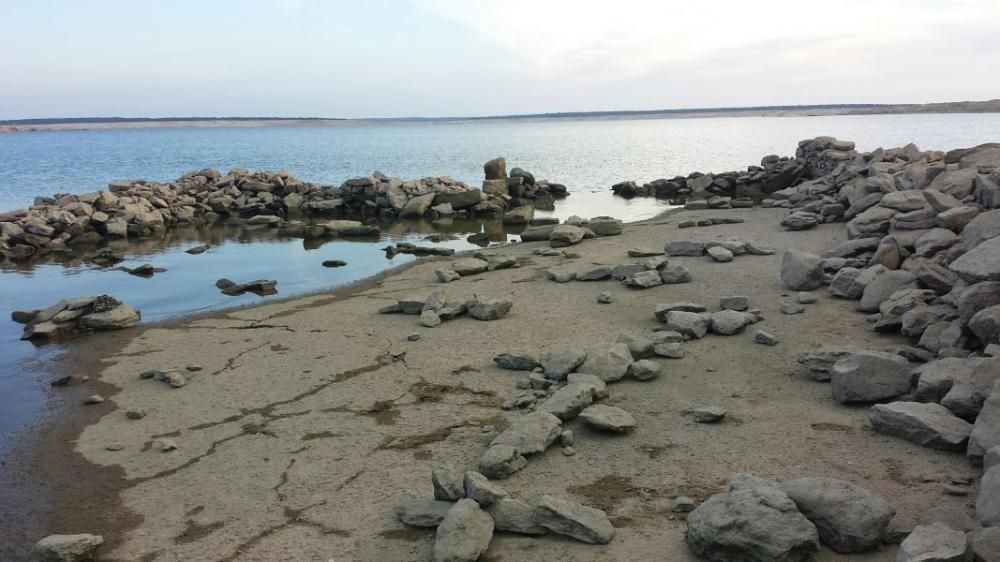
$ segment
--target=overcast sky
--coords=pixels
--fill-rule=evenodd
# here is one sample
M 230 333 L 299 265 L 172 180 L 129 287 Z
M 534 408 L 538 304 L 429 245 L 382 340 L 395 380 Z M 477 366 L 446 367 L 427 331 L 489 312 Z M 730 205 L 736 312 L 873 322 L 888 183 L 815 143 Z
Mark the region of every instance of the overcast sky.
M 831 2 L 714 0 L 381 0 L 377 1 L 293 0 L 0 0 L 0 119 L 82 116 L 313 116 L 339 117 L 484 115 L 570 111 L 834 103 L 910 103 L 1000 98 L 1000 0 L 840 0 Z

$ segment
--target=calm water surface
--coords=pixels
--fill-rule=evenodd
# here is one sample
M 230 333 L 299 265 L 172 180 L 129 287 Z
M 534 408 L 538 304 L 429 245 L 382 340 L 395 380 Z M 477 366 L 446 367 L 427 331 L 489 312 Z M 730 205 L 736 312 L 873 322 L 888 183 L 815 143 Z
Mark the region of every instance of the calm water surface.
M 856 141 L 860 151 L 915 142 L 923 149 L 947 149 L 1000 140 L 1000 114 L 927 115 L 495 122 L 216 129 L 206 128 L 64 131 L 0 134 L 0 211 L 28 205 L 36 195 L 104 189 L 110 180 L 133 178 L 172 180 L 190 170 L 211 167 L 225 171 L 233 167 L 290 171 L 303 180 L 335 184 L 376 170 L 406 178 L 447 174 L 477 187 L 482 179 L 482 162 L 499 155 L 542 178 L 567 184 L 572 196 L 556 204 L 555 216 L 608 214 L 628 220 L 647 218 L 666 208 L 663 203 L 648 199 L 623 200 L 609 195 L 611 184 L 628 179 L 643 181 L 692 172 L 742 169 L 768 154 L 792 155 L 799 139 L 827 134 Z M 258 296 L 225 297 L 212 286 L 220 276 L 240 281 L 259 278 L 277 278 L 280 297 L 341 285 L 413 258 L 398 256 L 390 263 L 378 249 L 390 241 L 419 241 L 430 231 L 426 224 L 399 225 L 377 242 L 333 242 L 309 248 L 303 242 L 240 229 L 180 232 L 168 243 L 133 245 L 123 266 L 150 262 L 169 270 L 148 280 L 79 263 L 43 264 L 28 268 L 0 266 L 0 457 L 9 438 L 47 412 L 46 403 L 59 397 L 47 390 L 50 376 L 37 366 L 60 350 L 55 346 L 38 347 L 18 340 L 22 327 L 7 320 L 12 309 L 43 307 L 65 297 L 109 292 L 142 310 L 144 321 L 257 301 Z M 205 241 L 215 244 L 211 253 L 189 256 L 182 250 Z M 348 267 L 326 270 L 318 265 L 326 259 L 345 259 Z M 487 228 L 474 222 L 452 227 L 463 235 Z M 472 247 L 462 240 L 443 243 L 459 250 Z

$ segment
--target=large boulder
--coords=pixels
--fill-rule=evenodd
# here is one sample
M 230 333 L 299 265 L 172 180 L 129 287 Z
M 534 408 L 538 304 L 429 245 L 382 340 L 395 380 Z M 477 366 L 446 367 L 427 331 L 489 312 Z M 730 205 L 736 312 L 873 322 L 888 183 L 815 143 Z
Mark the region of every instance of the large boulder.
M 872 402 L 901 395 L 909 391 L 913 380 L 909 362 L 898 354 L 870 351 L 860 351 L 848 355 L 838 360 L 831 369 L 832 394 L 834 399 L 841 403 Z
M 795 503 L 799 509 L 817 528 L 821 542 L 839 553 L 863 552 L 878 548 L 881 544 L 883 532 L 896 512 L 883 498 L 847 481 L 818 477 L 810 477 L 785 482 L 780 487 Z
M 435 197 L 434 193 L 429 193 L 411 198 L 399 212 L 400 218 L 418 218 L 423 216 L 432 205 Z
M 433 548 L 433 562 L 475 562 L 487 549 L 492 539 L 494 528 L 494 520 L 488 513 L 484 512 L 473 499 L 461 499 L 449 510 L 438 527 Z
M 484 165 L 485 180 L 507 180 L 506 162 L 503 157 L 498 157 L 488 161 Z
M 692 511 L 687 518 L 687 545 L 696 556 L 715 562 L 797 562 L 810 560 L 819 549 L 817 529 L 799 510 L 794 502 L 782 491 L 764 482 L 757 481 L 738 486 L 726 493 L 714 495 Z
M 878 404 L 872 407 L 869 418 L 875 431 L 909 440 L 920 445 L 947 451 L 961 451 L 965 448 L 972 430 L 972 425 L 956 416 L 949 410 L 939 404 L 911 402 L 894 402 L 887 404 Z
M 798 291 L 808 291 L 816 289 L 822 286 L 824 282 L 822 260 L 819 256 L 798 250 L 790 249 L 785 252 L 782 262 L 781 271 L 781 279 L 785 287 Z

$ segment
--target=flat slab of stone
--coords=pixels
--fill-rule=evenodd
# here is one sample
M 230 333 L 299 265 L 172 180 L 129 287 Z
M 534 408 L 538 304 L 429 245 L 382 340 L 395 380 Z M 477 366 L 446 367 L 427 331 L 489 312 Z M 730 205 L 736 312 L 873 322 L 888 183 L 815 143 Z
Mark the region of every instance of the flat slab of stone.
M 608 544 L 614 535 L 614 529 L 605 512 L 577 503 L 547 495 L 543 495 L 537 503 L 536 523 L 554 533 L 570 537 L 589 544 Z
M 956 416 L 941 404 L 909 402 L 894 402 L 887 404 L 877 404 L 871 408 L 870 418 L 874 431 L 902 438 L 924 446 L 947 451 L 961 451 L 965 449 L 972 430 L 972 425 Z
M 403 523 L 410 526 L 426 528 L 433 528 L 439 525 L 453 505 L 451 502 L 428 499 L 407 499 L 395 507 L 395 513 L 398 519 Z
M 513 446 L 521 455 L 528 455 L 542 452 L 550 446 L 558 437 L 562 429 L 562 423 L 558 417 L 546 412 L 532 412 L 518 418 L 505 430 L 492 441 L 491 445 L 502 444 Z
M 636 421 L 630 413 L 621 408 L 600 404 L 587 407 L 579 414 L 580 418 L 588 425 L 599 430 L 621 433 L 627 432 L 636 426 Z

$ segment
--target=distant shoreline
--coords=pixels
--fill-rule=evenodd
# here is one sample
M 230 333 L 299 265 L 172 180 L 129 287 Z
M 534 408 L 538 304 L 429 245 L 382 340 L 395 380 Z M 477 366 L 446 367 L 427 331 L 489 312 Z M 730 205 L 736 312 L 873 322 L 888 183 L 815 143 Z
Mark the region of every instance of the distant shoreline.
M 1000 113 L 1000 99 L 985 101 L 934 103 L 926 104 L 841 104 L 794 106 L 770 106 L 735 108 L 706 108 L 653 110 L 573 112 L 488 116 L 371 118 L 349 119 L 325 118 L 186 117 L 150 118 L 71 118 L 0 120 L 0 132 L 28 132 L 35 131 L 169 128 L 306 127 L 348 126 L 387 123 L 463 123 L 489 121 L 553 121 L 706 118 L 725 117 L 773 117 L 951 113 Z

